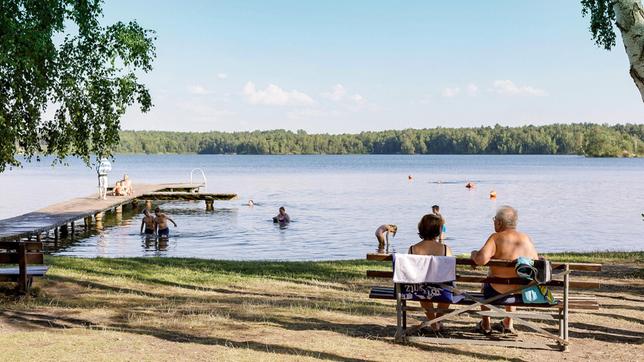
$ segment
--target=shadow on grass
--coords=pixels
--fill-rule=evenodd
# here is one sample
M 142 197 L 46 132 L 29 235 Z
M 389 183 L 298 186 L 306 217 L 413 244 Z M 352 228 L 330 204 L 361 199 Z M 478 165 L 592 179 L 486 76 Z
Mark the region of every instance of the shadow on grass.
M 56 275 L 48 276 L 49 282 L 70 283 L 84 287 L 114 293 L 130 294 L 154 299 L 161 303 L 169 301 L 180 302 L 200 303 L 204 305 L 223 304 L 236 304 L 240 302 L 255 303 L 274 308 L 282 308 L 301 307 L 370 316 L 386 313 L 392 309 L 386 305 L 368 300 L 359 299 L 355 300 L 345 298 L 341 298 L 293 295 L 288 295 L 276 293 L 262 293 L 222 288 L 187 288 L 193 291 L 213 292 L 218 294 L 204 295 L 182 295 L 167 293 L 157 293 L 124 287 L 114 286 L 93 281 L 75 279 Z M 44 295 L 35 301 L 43 305 L 55 304 L 61 306 L 86 308 L 87 304 L 64 301 L 59 298 L 51 298 Z M 122 308 L 122 301 L 105 300 L 92 302 L 92 306 Z
M 223 346 L 244 349 L 242 348 L 250 349 L 261 352 L 266 352 L 287 355 L 305 356 L 325 359 L 335 361 L 368 361 L 365 359 L 357 359 L 326 352 L 316 351 L 274 344 L 270 344 L 253 341 L 237 341 L 223 338 L 199 336 L 185 333 L 178 331 L 149 327 L 143 328 L 135 328 L 125 324 L 98 325 L 86 320 L 64 317 L 57 317 L 35 313 L 16 311 L 5 311 L 0 311 L 0 316 L 12 321 L 37 327 L 64 329 L 72 327 L 92 327 L 97 329 L 145 335 L 151 336 L 172 342 L 181 343 L 193 343 L 207 345 L 219 345 Z

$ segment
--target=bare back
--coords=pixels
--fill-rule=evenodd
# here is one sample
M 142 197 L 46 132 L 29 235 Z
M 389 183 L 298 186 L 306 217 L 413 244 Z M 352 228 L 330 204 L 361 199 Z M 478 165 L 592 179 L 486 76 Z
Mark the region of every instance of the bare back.
M 433 240 L 424 240 L 412 246 L 408 249 L 410 254 L 421 255 L 444 256 L 453 256 L 450 248 L 444 244 Z
M 506 230 L 492 234 L 487 242 L 494 242 L 495 251 L 492 257 L 494 259 L 514 260 L 521 256 L 534 259 L 538 259 L 538 254 L 531 240 L 527 234 L 511 229 Z M 507 277 L 518 277 L 514 267 L 496 267 L 492 266 L 490 269 L 490 276 Z M 492 284 L 494 289 L 502 293 L 510 291 L 519 287 L 518 285 L 510 285 Z

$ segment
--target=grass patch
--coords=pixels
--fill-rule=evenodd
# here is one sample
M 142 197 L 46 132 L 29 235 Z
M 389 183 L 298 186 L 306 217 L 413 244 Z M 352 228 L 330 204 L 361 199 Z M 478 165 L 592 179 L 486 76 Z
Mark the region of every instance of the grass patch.
M 61 360 L 81 355 L 88 360 L 174 360 L 181 359 L 208 360 L 330 360 L 341 361 L 392 360 L 403 356 L 410 360 L 490 360 L 524 357 L 521 350 L 500 348 L 472 349 L 467 347 L 427 348 L 390 343 L 395 330 L 395 314 L 392 301 L 371 300 L 367 296 L 370 285 L 391 285 L 388 279 L 366 279 L 366 269 L 389 269 L 391 263 L 361 260 L 310 262 L 230 261 L 183 258 L 82 258 L 47 256 L 45 262 L 52 267 L 46 277 L 37 279 L 32 297 L 0 297 L 0 332 L 5 342 L 5 357 L 15 360 L 51 359 Z M 599 314 L 602 325 L 611 325 L 615 334 L 604 336 L 601 331 L 583 332 L 575 342 L 588 343 L 588 348 L 578 347 L 577 351 L 605 349 L 606 344 L 597 345 L 596 338 L 637 342 L 632 332 L 643 318 L 640 297 L 644 281 L 636 279 L 625 281 L 603 271 L 598 277 L 607 285 L 602 293 L 611 295 L 603 303 L 612 306 Z M 548 255 L 551 259 L 608 263 L 632 263 L 627 268 L 641 270 L 642 252 L 632 253 L 585 253 Z M 468 332 L 477 320 L 464 316 L 465 321 L 451 323 L 448 327 Z M 44 342 L 36 349 L 24 349 L 24 339 L 36 339 Z M 611 356 L 633 357 L 633 350 L 611 350 Z M 614 317 L 615 310 L 628 315 Z M 545 359 L 560 358 L 556 352 Z M 623 270 L 624 265 L 615 265 L 614 269 Z
M 569 252 L 557 253 L 550 253 L 542 254 L 551 260 L 562 262 L 580 262 L 605 264 L 626 263 L 637 263 L 639 264 L 644 263 L 644 251 L 628 252 L 598 251 L 597 252 L 573 253 Z

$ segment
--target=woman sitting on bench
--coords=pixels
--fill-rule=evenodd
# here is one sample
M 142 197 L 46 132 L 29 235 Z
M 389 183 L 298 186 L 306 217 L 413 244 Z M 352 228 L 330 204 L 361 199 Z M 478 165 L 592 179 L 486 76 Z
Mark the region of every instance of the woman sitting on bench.
M 443 220 L 440 216 L 433 214 L 428 214 L 423 216 L 418 225 L 418 234 L 423 240 L 409 247 L 409 254 L 422 255 L 445 256 L 453 256 L 452 251 L 447 245 L 440 242 L 440 237 L 443 225 Z M 420 301 L 421 306 L 425 309 L 425 313 L 428 319 L 431 320 L 442 315 L 444 313 L 435 313 L 434 302 L 428 301 Z M 440 321 L 437 325 L 432 323 L 431 327 L 434 332 L 438 332 L 444 329 Z M 438 309 L 444 310 L 449 309 L 450 303 L 437 303 Z

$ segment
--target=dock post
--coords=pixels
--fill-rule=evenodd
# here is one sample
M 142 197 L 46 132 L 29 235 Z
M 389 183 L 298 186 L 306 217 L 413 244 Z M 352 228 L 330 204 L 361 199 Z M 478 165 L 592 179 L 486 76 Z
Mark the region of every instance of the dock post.
M 59 236 L 59 232 L 58 227 L 55 227 L 54 230 L 54 243 L 56 247 L 57 247 Z
M 214 211 L 214 200 L 205 200 L 206 206 L 206 211 Z
M 75 223 L 73 220 L 71 223 L 71 237 L 72 241 L 74 239 L 75 227 Z
M 118 214 L 123 212 L 123 207 L 124 206 L 120 205 L 115 208 L 115 212 Z
M 94 215 L 97 222 L 102 221 L 104 214 L 103 212 L 99 212 Z
M 37 234 L 36 235 L 36 240 L 37 242 L 41 242 L 41 234 L 39 233 Z
M 67 224 L 63 224 L 65 225 L 61 225 L 59 229 L 60 229 L 60 237 L 62 238 L 66 238 L 68 235 L 68 228 Z

